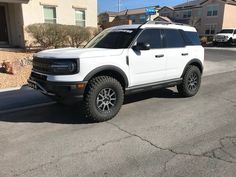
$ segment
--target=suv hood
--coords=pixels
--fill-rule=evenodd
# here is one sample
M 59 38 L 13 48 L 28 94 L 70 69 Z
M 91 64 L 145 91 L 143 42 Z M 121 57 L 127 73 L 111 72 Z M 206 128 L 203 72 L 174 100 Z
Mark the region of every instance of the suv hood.
M 63 48 L 61 49 L 57 49 L 45 50 L 35 54 L 36 57 L 43 58 L 64 58 L 90 58 L 95 57 L 112 56 L 117 56 L 122 54 L 123 50 L 124 49 L 109 49 L 91 48 L 80 48 L 82 49 L 76 48 Z
M 220 34 L 216 34 L 216 36 L 232 36 L 232 33 L 218 33 Z

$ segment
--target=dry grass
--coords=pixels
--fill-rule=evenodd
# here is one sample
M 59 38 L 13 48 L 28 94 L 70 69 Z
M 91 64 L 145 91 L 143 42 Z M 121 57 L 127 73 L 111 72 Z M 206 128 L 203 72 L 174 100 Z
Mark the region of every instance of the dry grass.
M 22 86 L 26 84 L 30 74 L 32 66 L 30 65 L 26 65 L 18 67 L 17 71 L 18 72 L 14 75 L 3 73 L 0 72 L 0 89 L 2 88 L 6 88 Z M 32 58 L 32 53 L 13 52 L 10 52 L 0 51 L 0 68 L 3 62 L 4 61 L 17 62 L 21 61 L 25 59 Z

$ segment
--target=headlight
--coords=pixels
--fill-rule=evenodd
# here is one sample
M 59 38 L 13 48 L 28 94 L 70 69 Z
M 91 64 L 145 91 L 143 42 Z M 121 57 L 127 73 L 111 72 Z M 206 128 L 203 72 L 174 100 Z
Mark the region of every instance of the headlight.
M 75 60 L 61 60 L 63 61 L 58 60 L 54 62 L 53 63 L 51 66 L 53 73 L 54 74 L 61 74 L 59 75 L 66 74 L 74 74 L 78 73 L 78 62 Z

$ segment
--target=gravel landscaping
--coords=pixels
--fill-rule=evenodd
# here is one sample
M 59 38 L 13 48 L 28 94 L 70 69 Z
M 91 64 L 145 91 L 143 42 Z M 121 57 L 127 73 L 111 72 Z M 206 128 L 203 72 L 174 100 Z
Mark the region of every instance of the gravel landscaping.
M 17 87 L 25 85 L 30 74 L 32 66 L 31 64 L 32 58 L 33 53 L 14 52 L 0 51 L 0 66 L 1 70 L 0 75 L 0 89 L 5 88 Z M 15 74 L 11 74 L 5 73 L 3 71 L 2 65 L 4 61 L 7 62 L 9 62 L 14 65 Z

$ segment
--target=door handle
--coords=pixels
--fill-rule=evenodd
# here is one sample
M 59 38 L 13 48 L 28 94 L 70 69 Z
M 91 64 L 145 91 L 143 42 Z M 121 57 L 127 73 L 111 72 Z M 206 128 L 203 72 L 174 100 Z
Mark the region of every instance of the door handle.
M 155 55 L 155 58 L 160 58 L 164 57 L 164 54 L 159 54 L 161 55 Z
M 182 56 L 187 56 L 189 54 L 187 53 L 182 53 Z

